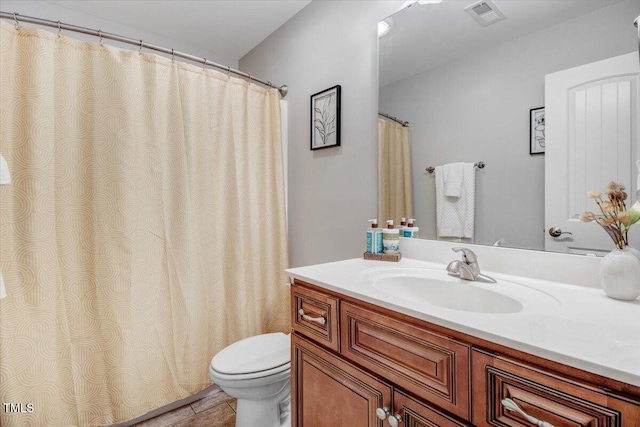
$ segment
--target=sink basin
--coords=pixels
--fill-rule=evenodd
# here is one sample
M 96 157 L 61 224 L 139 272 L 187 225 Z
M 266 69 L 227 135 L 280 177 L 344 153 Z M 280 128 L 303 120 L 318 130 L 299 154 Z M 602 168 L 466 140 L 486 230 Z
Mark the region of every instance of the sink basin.
M 524 306 L 517 300 L 494 290 L 486 289 L 486 287 L 499 287 L 500 281 L 496 284 L 483 284 L 479 282 L 471 282 L 447 275 L 444 271 L 418 268 L 392 268 L 365 272 L 361 275 L 361 279 L 367 282 L 374 288 L 393 297 L 420 304 L 426 304 L 453 310 L 478 313 L 497 314 L 504 314 L 521 312 Z

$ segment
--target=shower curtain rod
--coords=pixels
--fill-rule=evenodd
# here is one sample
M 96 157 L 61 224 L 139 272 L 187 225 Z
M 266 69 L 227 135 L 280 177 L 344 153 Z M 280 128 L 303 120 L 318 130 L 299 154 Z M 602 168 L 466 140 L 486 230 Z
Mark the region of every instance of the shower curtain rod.
M 378 114 L 388 119 L 398 123 L 402 125 L 404 127 L 409 127 L 409 122 L 407 121 L 403 121 L 395 117 L 389 115 L 385 113 L 379 112 Z
M 21 15 L 17 13 L 0 12 L 0 18 L 14 20 L 16 29 L 19 29 L 19 22 L 25 22 L 58 29 L 58 35 L 63 30 L 71 31 L 94 36 L 99 37 L 101 41 L 105 39 L 138 46 L 140 50 L 145 49 L 151 50 L 171 55 L 172 58 L 177 57 L 202 64 L 203 66 L 210 66 L 248 79 L 250 83 L 255 82 L 262 84 L 271 88 L 277 88 L 283 98 L 288 94 L 288 86 L 285 85 L 279 86 L 273 84 L 269 81 L 257 78 L 248 73 L 243 72 L 224 65 L 219 64 L 206 59 L 170 49 L 138 40 L 114 34 L 87 28 L 39 18 Z

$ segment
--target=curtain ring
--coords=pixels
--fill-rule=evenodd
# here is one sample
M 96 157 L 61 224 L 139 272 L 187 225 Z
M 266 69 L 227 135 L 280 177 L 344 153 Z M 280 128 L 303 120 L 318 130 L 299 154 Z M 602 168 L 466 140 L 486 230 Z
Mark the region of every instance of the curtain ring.
M 61 25 L 61 21 L 58 20 L 57 22 L 58 34 L 57 34 L 59 38 L 62 36 Z
M 227 66 L 227 76 L 230 77 L 230 70 L 231 70 L 230 66 Z
M 103 45 L 103 37 L 102 32 L 99 28 L 98 32 L 99 38 L 99 42 L 102 47 Z
M 15 12 L 14 11 L 13 16 L 15 24 L 15 29 L 18 30 L 20 29 L 20 27 L 19 23 L 17 19 L 17 13 Z
M 252 77 L 250 73 L 249 74 L 249 82 L 251 85 L 252 81 Z
M 174 61 L 174 56 L 175 58 L 174 50 L 172 47 L 171 52 L 171 56 L 172 54 L 171 59 L 173 63 Z
M 203 65 L 202 70 L 205 71 L 206 64 L 207 60 L 206 58 L 203 58 Z
M 142 54 L 143 45 L 143 41 L 144 40 L 140 39 L 139 48 L 139 54 Z

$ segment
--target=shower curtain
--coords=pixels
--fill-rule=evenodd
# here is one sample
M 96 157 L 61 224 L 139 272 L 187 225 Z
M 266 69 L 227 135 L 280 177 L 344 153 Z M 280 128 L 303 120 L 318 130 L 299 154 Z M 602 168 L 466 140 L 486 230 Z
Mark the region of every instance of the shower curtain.
M 283 269 L 288 265 L 279 102 L 278 93 L 217 72 L 155 56 L 76 40 L 37 29 L 21 28 L 2 22 L 0 30 L 0 150 L 9 164 L 13 184 L 0 188 L 0 259 L 8 296 L 0 301 L 0 401 L 21 404 L 23 413 L 0 410 L 1 426 L 96 426 L 122 422 L 197 392 L 210 385 L 208 367 L 212 356 L 227 344 L 253 334 L 288 330 L 288 293 Z
M 383 119 L 378 119 L 378 219 L 384 228 L 384 221 L 392 219 L 399 225 L 401 217 L 413 218 L 412 181 L 410 139 L 409 128 Z

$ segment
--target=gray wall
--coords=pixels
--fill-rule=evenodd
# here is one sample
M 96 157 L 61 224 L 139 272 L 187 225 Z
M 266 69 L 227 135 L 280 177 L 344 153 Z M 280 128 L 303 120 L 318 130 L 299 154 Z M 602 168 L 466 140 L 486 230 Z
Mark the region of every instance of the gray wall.
M 637 40 L 632 21 L 640 12 L 640 0 L 628 0 L 585 16 L 551 27 L 387 86 L 380 89 L 380 110 L 411 122 L 415 214 L 420 223 L 421 237 L 435 239 L 435 194 L 434 177 L 425 172 L 425 167 L 460 161 L 474 162 L 484 160 L 488 167 L 476 172 L 476 242 L 490 244 L 505 237 L 508 246 L 544 249 L 544 155 L 529 156 L 529 109 L 544 106 L 544 78 L 546 74 L 637 50 Z
M 236 68 L 238 67 L 237 61 L 229 59 L 214 52 L 205 51 L 163 36 L 147 32 L 98 17 L 80 12 L 41 0 L 0 0 L 0 11 L 12 13 L 16 12 L 23 15 L 46 19 L 94 29 L 99 29 L 103 31 L 137 39 L 142 39 L 146 42 L 181 51 L 194 55 L 207 58 L 212 61 Z M 63 34 L 76 39 L 92 42 L 98 42 L 97 37 L 90 36 L 77 33 L 63 31 Z M 108 45 L 131 50 L 136 50 L 136 46 L 109 41 L 105 41 Z M 57 32 L 57 29 L 52 29 L 31 24 L 21 24 L 27 27 L 37 27 L 48 31 Z M 166 56 L 156 52 L 145 52 Z
M 314 1 L 239 61 L 241 69 L 272 81 L 289 85 L 290 92 L 286 99 L 289 103 L 289 233 L 291 266 L 297 266 L 361 256 L 366 248 L 365 233 L 368 219 L 376 216 L 377 203 L 377 22 L 400 9 L 407 2 L 379 1 Z M 310 152 L 310 95 L 338 84 L 342 86 L 341 147 Z

